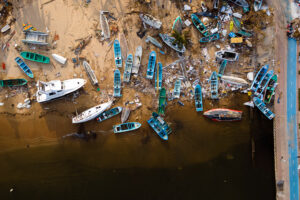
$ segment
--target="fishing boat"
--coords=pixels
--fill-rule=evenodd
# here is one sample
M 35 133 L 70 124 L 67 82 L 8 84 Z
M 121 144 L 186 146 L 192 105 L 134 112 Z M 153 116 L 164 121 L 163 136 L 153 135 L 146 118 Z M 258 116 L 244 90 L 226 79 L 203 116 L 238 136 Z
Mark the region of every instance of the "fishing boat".
M 57 54 L 52 54 L 52 57 L 58 62 L 63 65 L 67 62 L 67 58 L 64 58 L 64 57 Z
M 205 43 L 215 41 L 219 39 L 220 39 L 220 37 L 219 33 L 216 33 L 205 37 L 203 37 L 198 41 L 201 43 Z
M 149 56 L 149 58 L 146 77 L 148 79 L 153 79 L 154 71 L 156 63 L 156 52 L 154 51 L 152 51 Z
M 10 87 L 19 86 L 23 86 L 27 84 L 27 80 L 25 79 L 8 79 L 6 80 L 0 80 L 0 87 Z
M 123 77 L 123 82 L 129 82 L 130 80 L 131 73 L 133 62 L 133 55 L 131 54 L 129 54 L 126 61 L 125 66 Z
M 121 114 L 122 108 L 123 107 L 117 107 L 113 108 L 109 110 L 103 112 L 95 119 L 99 122 L 101 122 L 108 119 L 113 117 L 119 114 L 120 112 Z
M 141 127 L 141 124 L 137 122 L 129 122 L 127 123 L 123 123 L 118 125 L 114 125 L 113 128 L 114 133 L 122 133 L 136 130 Z
M 249 8 L 249 5 L 246 0 L 226 0 L 233 3 L 241 7 L 245 8 Z
M 211 99 L 218 99 L 218 79 L 217 74 L 214 70 L 213 73 L 212 73 L 210 78 L 211 90 Z
M 138 74 L 139 68 L 141 64 L 142 52 L 142 46 L 138 46 L 136 49 L 136 50 L 133 62 L 132 73 L 134 74 Z
M 174 37 L 172 37 L 167 34 L 163 34 L 159 33 L 159 35 L 165 44 L 166 44 L 174 50 L 180 53 L 184 53 L 186 50 L 185 46 L 183 44 L 179 43 L 176 42 Z
M 142 21 L 146 24 L 156 29 L 160 29 L 161 28 L 162 22 L 152 16 L 148 14 L 141 14 L 139 15 Z
M 220 60 L 225 60 L 230 61 L 234 62 L 232 61 L 237 61 L 239 57 L 239 54 L 235 52 L 226 50 L 220 50 L 222 51 L 217 51 L 215 54 L 216 58 Z
M 164 140 L 168 140 L 168 136 L 172 131 L 168 124 L 164 121 L 162 117 L 160 117 L 157 113 L 153 112 L 151 118 L 147 121 L 151 128 L 158 134 L 160 138 Z
M 256 97 L 254 97 L 253 100 L 255 106 L 270 120 L 274 118 L 275 116 L 275 114 L 268 108 L 266 106 L 260 98 Z
M 240 121 L 242 118 L 242 111 L 235 110 L 223 108 L 219 108 L 215 109 L 212 109 L 205 112 L 202 114 L 206 117 L 213 120 L 214 121 Z
M 157 47 L 161 49 L 162 48 L 162 44 L 160 43 L 154 38 L 150 36 L 147 36 L 146 40 L 144 41 L 148 43 L 149 42 L 150 42 Z
M 107 19 L 103 12 L 104 11 L 100 11 L 100 24 L 101 28 L 104 38 L 105 39 L 109 39 L 110 37 L 110 31 Z
M 263 0 L 254 0 L 254 11 L 256 12 L 260 10 L 261 9 Z
M 108 101 L 108 102 L 101 104 L 100 104 L 82 112 L 81 114 L 77 115 L 76 116 L 72 118 L 72 123 L 83 123 L 91 120 L 94 119 L 101 114 L 101 113 L 110 108 L 113 102 L 112 101 Z
M 227 60 L 223 60 L 221 63 L 220 68 L 219 66 L 218 77 L 222 77 L 224 73 L 227 63 Z
M 26 64 L 20 57 L 16 57 L 15 60 L 18 65 L 25 73 L 28 77 L 33 78 L 34 78 L 34 76 L 31 70 Z
M 5 26 L 1 28 L 1 33 L 5 33 L 6 31 L 10 30 L 10 25 L 9 24 L 5 25 Z
M 53 80 L 49 82 L 46 82 L 38 81 L 36 87 L 37 85 L 37 89 L 36 96 L 37 102 L 41 103 L 55 99 L 71 93 L 81 88 L 86 84 L 86 80 L 77 78 L 75 79 L 71 79 L 62 81 L 58 80 Z
M 218 10 L 219 4 L 219 0 L 214 0 L 213 3 L 213 8 L 217 10 Z
M 121 46 L 122 46 L 121 50 L 122 60 L 125 60 L 127 58 L 128 46 L 127 40 L 124 33 L 123 32 L 119 34 L 120 47 Z
M 121 94 L 121 77 L 119 69 L 116 69 L 114 72 L 114 91 L 113 96 L 115 97 L 119 97 L 123 96 Z
M 166 89 L 164 88 L 163 87 L 160 91 L 159 96 L 159 100 L 158 113 L 159 115 L 163 115 L 165 114 L 166 100 Z
M 162 86 L 162 69 L 163 67 L 161 62 L 158 62 L 157 67 L 158 65 L 158 69 L 155 70 L 155 88 L 160 90 Z
M 122 110 L 121 121 L 122 123 L 126 122 L 128 119 L 131 111 L 130 108 L 126 107 Z
M 83 61 L 83 65 L 86 72 L 90 80 L 93 85 L 97 85 L 98 83 L 98 81 L 94 71 L 93 71 L 91 67 L 88 63 L 89 62 Z
M 235 17 L 233 17 L 233 22 L 237 29 L 240 30 L 241 28 L 241 22 Z
M 120 44 L 119 40 L 114 40 L 114 51 L 115 63 L 117 67 L 122 67 L 122 56 Z
M 245 37 L 250 37 L 253 35 L 251 33 L 241 30 L 240 30 L 236 33 L 238 34 Z
M 180 98 L 181 86 L 181 80 L 179 79 L 178 78 L 175 82 L 174 90 L 173 97 L 174 98 Z
M 222 81 L 230 84 L 240 86 L 244 86 L 248 85 L 248 82 L 245 80 L 241 78 L 233 76 L 225 76 L 224 74 L 221 78 Z
M 275 91 L 277 84 L 277 76 L 276 74 L 272 76 L 271 80 L 270 80 L 266 89 L 264 101 L 264 103 L 270 103 L 270 102 L 272 98 L 275 93 Z
M 273 75 L 274 71 L 272 70 L 270 70 L 270 72 L 269 70 L 263 78 L 256 92 L 255 93 L 256 96 L 258 96 L 262 95 L 269 82 Z
M 177 32 L 177 33 L 181 34 L 183 28 L 183 24 L 180 16 L 178 16 L 175 20 L 172 27 L 172 30 Z
M 255 77 L 250 88 L 253 92 L 256 92 L 259 87 L 259 86 L 268 70 L 269 66 L 270 65 L 264 65 L 258 72 Z
M 201 86 L 198 84 L 197 84 L 194 91 L 195 95 L 194 97 L 195 99 L 195 103 L 196 111 L 199 112 L 199 111 L 203 111 L 203 107 L 202 96 Z
M 207 29 L 206 27 L 197 16 L 198 15 L 192 14 L 191 13 L 191 18 L 195 27 L 196 27 L 198 31 L 206 37 L 209 34 Z
M 25 59 L 32 61 L 43 63 L 47 64 L 50 63 L 50 58 L 46 56 L 40 54 L 29 52 L 21 52 L 21 54 L 20 55 Z
M 27 44 L 44 45 L 48 45 L 47 40 L 48 34 L 46 33 L 35 31 L 28 31 L 24 32 L 25 34 L 25 39 L 22 40 L 23 43 Z

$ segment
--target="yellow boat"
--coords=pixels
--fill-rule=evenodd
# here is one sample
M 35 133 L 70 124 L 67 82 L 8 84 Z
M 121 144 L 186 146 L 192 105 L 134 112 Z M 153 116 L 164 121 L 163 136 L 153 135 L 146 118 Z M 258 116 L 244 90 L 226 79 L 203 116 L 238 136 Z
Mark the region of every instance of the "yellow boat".
M 230 21 L 230 31 L 234 30 L 233 29 L 234 24 L 233 21 Z

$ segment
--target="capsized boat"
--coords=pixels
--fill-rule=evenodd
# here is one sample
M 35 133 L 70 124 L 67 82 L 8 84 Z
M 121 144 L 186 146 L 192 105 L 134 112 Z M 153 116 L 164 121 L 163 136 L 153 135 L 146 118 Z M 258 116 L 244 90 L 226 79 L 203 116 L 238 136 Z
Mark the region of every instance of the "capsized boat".
M 83 65 L 86 72 L 90 80 L 93 85 L 97 85 L 98 83 L 97 77 L 96 76 L 90 65 L 87 63 L 89 62 L 83 61 Z
M 185 46 L 183 44 L 179 43 L 176 42 L 174 37 L 172 37 L 167 34 L 163 34 L 159 33 L 159 35 L 163 41 L 163 42 L 176 51 L 182 53 L 184 53 L 186 50 Z
M 248 85 L 248 82 L 245 80 L 241 78 L 233 76 L 225 76 L 224 74 L 221 78 L 222 81 L 230 84 L 240 86 L 244 86 Z
M 218 77 L 222 77 L 224 73 L 227 63 L 227 60 L 223 60 L 221 63 L 220 68 L 219 66 Z
M 204 37 L 203 37 L 198 41 L 201 43 L 205 43 L 215 41 L 219 39 L 220 39 L 220 37 L 219 33 L 215 33 L 208 36 Z
M 10 87 L 19 86 L 23 86 L 27 84 L 27 80 L 25 79 L 8 79 L 6 80 L 0 80 L 0 87 Z
M 162 73 L 163 69 L 162 69 L 163 67 L 161 62 L 158 62 L 157 67 L 158 69 L 155 70 L 155 88 L 160 90 L 162 86 Z
M 104 38 L 105 39 L 111 38 L 110 37 L 110 31 L 107 19 L 105 15 L 104 15 L 102 11 L 100 11 L 100 24 L 101 28 Z
M 50 58 L 46 56 L 39 54 L 31 52 L 21 52 L 20 55 L 25 59 L 32 61 L 43 63 L 47 64 L 50 63 Z
M 194 97 L 195 99 L 195 103 L 196 111 L 199 112 L 199 111 L 203 111 L 203 107 L 202 96 L 201 86 L 198 84 L 197 84 L 194 91 L 195 95 Z
M 37 89 L 36 96 L 37 102 L 41 103 L 55 99 L 71 93 L 81 88 L 86 84 L 86 80 L 77 78 L 75 79 L 71 79 L 62 81 L 58 80 L 53 80 L 49 82 L 46 82 L 38 81 L 36 87 L 37 85 Z
M 146 24 L 156 29 L 160 29 L 161 28 L 162 22 L 152 16 L 148 14 L 141 14 L 139 15 L 142 21 Z
M 130 80 L 131 73 L 133 62 L 133 55 L 131 54 L 129 54 L 126 61 L 125 66 L 123 78 L 124 83 L 125 82 L 129 82 Z
M 241 30 L 240 30 L 236 33 L 238 34 L 245 37 L 250 37 L 253 35 L 251 33 Z
M 158 134 L 160 138 L 164 140 L 168 140 L 168 136 L 172 131 L 168 124 L 164 121 L 162 117 L 160 117 L 157 113 L 153 112 L 152 115 L 152 117 L 147 121 L 148 123 L 154 131 Z
M 34 76 L 31 70 L 26 64 L 20 57 L 16 57 L 15 60 L 18 65 L 25 73 L 28 77 L 33 78 L 34 78 Z
M 266 106 L 260 98 L 256 97 L 254 97 L 253 100 L 254 103 L 257 108 L 259 108 L 260 111 L 270 120 L 274 118 L 275 116 L 275 114 L 268 108 Z
M 178 78 L 175 82 L 174 90 L 173 97 L 174 98 L 180 98 L 181 86 L 181 80 L 179 79 Z
M 235 110 L 223 108 L 219 108 L 215 109 L 212 109 L 207 111 L 203 113 L 204 116 L 213 120 L 214 121 L 240 121 L 242 118 L 242 111 Z
M 111 106 L 113 102 L 112 101 L 108 101 L 108 102 L 101 104 L 100 104 L 82 112 L 81 114 L 77 115 L 76 116 L 72 118 L 72 123 L 81 123 L 89 121 L 96 118 L 98 116 L 103 112 L 111 107 Z
M 126 107 L 122 110 L 121 121 L 122 123 L 126 122 L 128 119 L 131 111 L 130 108 Z
M 166 89 L 164 88 L 163 87 L 160 91 L 159 95 L 159 99 L 158 114 L 160 115 L 164 115 L 165 113 L 166 103 L 167 105 L 166 100 Z
M 255 77 L 250 88 L 253 92 L 256 92 L 260 84 L 268 70 L 269 66 L 270 65 L 264 65 L 258 72 Z
M 270 80 L 266 89 L 264 100 L 264 103 L 270 103 L 270 102 L 272 98 L 275 93 L 276 85 L 277 87 L 277 76 L 276 74 L 272 76 L 271 80 Z
M 119 97 L 123 96 L 121 94 L 121 77 L 119 69 L 116 69 L 114 72 L 114 91 L 113 96 L 115 97 Z
M 274 71 L 272 70 L 270 70 L 270 72 L 269 70 L 263 78 L 256 92 L 255 93 L 256 96 L 260 96 L 264 91 L 273 75 Z
M 127 58 L 128 46 L 127 40 L 125 35 L 122 31 L 120 34 L 119 32 L 119 37 L 120 45 L 122 46 L 121 50 L 122 54 L 121 52 L 122 56 L 122 60 L 125 60 Z
M 23 43 L 27 44 L 44 45 L 48 45 L 47 40 L 48 34 L 46 33 L 35 31 L 28 31 L 24 32 L 25 34 L 25 39 L 22 40 Z
M 133 62 L 132 73 L 134 74 L 138 74 L 139 68 L 141 64 L 142 52 L 142 46 L 138 46 L 136 49 L 136 50 Z
M 113 108 L 109 110 L 103 112 L 95 119 L 99 122 L 101 122 L 105 120 L 113 117 L 119 114 L 120 112 L 121 114 L 122 108 L 123 107 L 117 107 Z
M 127 122 L 129 123 L 124 123 L 116 125 L 113 126 L 113 129 L 114 133 L 121 133 L 135 130 L 141 127 L 141 124 L 137 122 Z
M 67 58 L 64 58 L 64 57 L 57 54 L 52 54 L 52 57 L 58 62 L 64 65 L 67 61 Z
M 178 16 L 175 20 L 172 27 L 172 30 L 177 32 L 177 33 L 181 34 L 183 28 L 183 24 L 180 16 Z
M 263 0 L 254 0 L 254 11 L 256 12 L 260 10 L 261 9 Z
M 218 79 L 217 74 L 214 70 L 213 73 L 212 73 L 210 78 L 211 90 L 211 99 L 218 99 Z
M 117 67 L 122 67 L 122 56 L 120 44 L 119 40 L 114 40 L 114 51 L 115 63 Z
M 154 38 L 150 36 L 147 36 L 146 40 L 144 41 L 148 43 L 149 42 L 150 42 L 157 47 L 161 49 L 162 48 L 162 44 L 160 43 Z
M 149 58 L 146 77 L 148 79 L 153 79 L 154 71 L 156 63 L 156 52 L 154 51 L 152 51 L 149 56 Z
M 216 58 L 220 60 L 234 61 L 238 60 L 239 56 L 239 54 L 235 52 L 226 50 L 220 50 L 221 51 L 217 51 L 215 54 Z
M 249 5 L 246 0 L 228 0 L 226 1 L 231 2 L 241 7 L 245 8 L 249 8 Z
M 199 32 L 205 36 L 205 37 L 209 35 L 207 34 L 209 34 L 207 29 L 206 27 L 197 16 L 198 15 L 192 14 L 191 13 L 191 18 L 193 22 L 193 23 Z

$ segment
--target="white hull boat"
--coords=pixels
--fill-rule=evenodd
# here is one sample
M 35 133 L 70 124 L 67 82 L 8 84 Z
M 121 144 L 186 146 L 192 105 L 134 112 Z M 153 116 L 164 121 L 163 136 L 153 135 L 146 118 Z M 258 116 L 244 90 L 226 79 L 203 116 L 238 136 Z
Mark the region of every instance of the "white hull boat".
M 239 57 L 239 53 L 238 53 L 231 51 L 226 50 L 223 50 L 215 52 L 215 55 L 217 59 L 221 60 L 225 60 L 233 62 L 233 61 L 237 61 Z
M 131 111 L 129 107 L 128 109 L 127 107 L 122 110 L 121 118 L 121 122 L 124 123 L 126 122 L 129 117 Z
M 57 54 L 52 54 L 52 57 L 58 62 L 64 65 L 66 63 L 67 59 L 68 58 L 65 58 Z
M 22 40 L 22 42 L 27 44 L 44 45 L 48 45 L 47 40 L 48 34 L 46 33 L 35 31 L 26 31 L 25 34 L 25 39 Z
M 93 85 L 97 85 L 98 83 L 98 81 L 96 76 L 90 65 L 85 61 L 83 61 L 83 65 L 88 76 L 90 80 Z
M 10 29 L 10 28 L 9 24 L 8 24 L 4 26 L 1 30 L 2 33 L 4 33 Z
M 160 29 L 162 24 L 162 22 L 152 16 L 148 14 L 140 14 L 140 17 L 143 22 L 148 25 L 156 29 Z
M 136 50 L 133 63 L 132 73 L 134 74 L 138 74 L 139 68 L 141 63 L 142 53 L 142 46 L 138 46 L 136 49 Z
M 248 82 L 245 80 L 241 78 L 232 76 L 227 76 L 223 75 L 221 78 L 222 81 L 235 85 L 242 85 L 240 86 L 248 85 Z
M 107 19 L 105 15 L 104 15 L 102 11 L 100 11 L 100 21 L 101 29 L 103 33 L 103 35 L 105 39 L 109 39 L 110 37 L 110 31 Z

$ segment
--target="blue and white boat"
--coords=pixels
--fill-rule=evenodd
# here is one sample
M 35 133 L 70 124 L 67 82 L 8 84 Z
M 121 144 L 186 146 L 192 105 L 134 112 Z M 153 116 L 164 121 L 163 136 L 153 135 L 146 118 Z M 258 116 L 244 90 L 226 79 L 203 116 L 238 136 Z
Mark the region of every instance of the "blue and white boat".
M 220 68 L 219 66 L 218 77 L 222 77 L 224 73 L 227 63 L 227 60 L 223 60 L 221 63 Z
M 122 56 L 120 44 L 119 40 L 115 40 L 114 43 L 114 51 L 115 63 L 117 67 L 122 67 Z
M 256 92 L 259 87 L 259 86 L 268 70 L 269 66 L 270 65 L 264 65 L 259 71 L 256 75 L 254 79 L 250 88 L 254 93 Z
M 114 91 L 113 96 L 115 97 L 119 97 L 123 96 L 121 94 L 121 77 L 119 69 L 116 69 L 114 72 Z
M 114 125 L 113 128 L 114 133 L 122 133 L 135 130 L 141 127 L 141 124 L 137 122 L 129 122 L 127 123 L 123 123 L 118 125 Z
M 156 113 L 154 111 L 152 114 L 152 117 L 147 121 L 148 123 L 152 128 L 159 136 L 161 138 L 164 140 L 168 140 L 168 136 L 172 131 L 168 124 Z
M 96 118 L 98 122 L 101 122 L 105 120 L 115 116 L 119 114 L 120 112 L 121 114 L 122 108 L 123 107 L 116 107 L 114 108 L 113 108 L 109 110 L 105 111 L 102 113 Z
M 175 83 L 174 89 L 173 98 L 180 98 L 181 86 L 181 80 L 179 79 L 177 79 Z
M 210 78 L 211 90 L 211 99 L 218 99 L 218 79 L 217 74 L 214 70 Z
M 162 86 L 162 69 L 163 67 L 161 62 L 158 62 L 157 67 L 158 65 L 158 69 L 155 70 L 155 85 L 156 89 L 159 89 L 160 90 Z
M 254 11 L 256 12 L 260 10 L 262 6 L 262 1 L 264 0 L 254 0 Z
M 215 41 L 219 39 L 220 39 L 220 37 L 219 33 L 216 33 L 205 37 L 203 37 L 198 41 L 201 43 L 205 43 Z
M 272 70 L 271 70 L 267 72 L 260 84 L 256 92 L 255 93 L 256 97 L 257 96 L 263 95 L 262 94 L 267 86 L 269 82 L 273 75 L 274 71 Z
M 129 82 L 130 80 L 131 73 L 133 62 L 133 55 L 131 54 L 129 54 L 126 61 L 124 72 L 123 78 L 123 82 Z
M 271 120 L 272 119 L 275 117 L 275 114 L 268 108 L 266 106 L 260 98 L 256 97 L 254 97 L 253 100 L 254 104 L 267 118 Z
M 207 34 L 209 34 L 207 29 L 206 27 L 197 16 L 198 15 L 192 14 L 191 13 L 191 18 L 194 25 L 200 33 L 204 35 L 205 37 L 209 35 Z
M 195 95 L 194 97 L 195 99 L 195 103 L 196 111 L 199 112 L 199 111 L 203 111 L 203 107 L 202 96 L 201 86 L 198 84 L 197 84 L 194 91 Z
M 31 78 L 34 78 L 34 76 L 31 70 L 26 64 L 20 57 L 16 57 L 15 60 L 18 65 L 26 74 L 28 76 Z
M 155 67 L 156 65 L 156 52 L 154 51 L 152 51 L 149 56 L 148 66 L 147 71 L 146 78 L 149 79 L 153 79 Z

